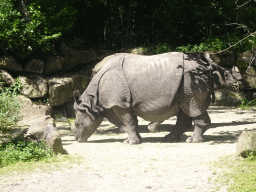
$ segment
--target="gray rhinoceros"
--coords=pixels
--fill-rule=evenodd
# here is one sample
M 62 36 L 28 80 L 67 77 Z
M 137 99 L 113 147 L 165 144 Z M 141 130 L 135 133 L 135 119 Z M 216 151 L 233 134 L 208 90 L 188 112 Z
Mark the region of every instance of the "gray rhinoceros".
M 203 142 L 202 135 L 208 128 L 211 122 L 207 110 L 211 101 L 211 96 L 214 91 L 214 87 L 219 87 L 231 86 L 236 80 L 232 74 L 211 61 L 207 55 L 201 54 L 187 54 L 176 52 L 172 52 L 164 54 L 151 56 L 127 55 L 117 55 L 108 59 L 104 65 L 92 79 L 87 88 L 81 96 L 78 90 L 74 92 L 75 101 L 74 106 L 76 113 L 76 119 L 72 127 L 72 130 L 77 141 L 82 142 L 87 141 L 88 139 L 99 126 L 104 118 L 111 120 L 118 120 L 123 124 L 129 137 L 123 142 L 131 144 L 137 144 L 141 142 L 141 137 L 138 131 L 138 124 L 137 115 L 148 121 L 155 122 L 161 122 L 173 116 L 178 115 L 177 124 L 164 139 L 169 141 L 179 140 L 180 135 L 185 132 L 192 118 L 194 125 L 194 132 L 193 136 L 188 138 L 186 142 Z

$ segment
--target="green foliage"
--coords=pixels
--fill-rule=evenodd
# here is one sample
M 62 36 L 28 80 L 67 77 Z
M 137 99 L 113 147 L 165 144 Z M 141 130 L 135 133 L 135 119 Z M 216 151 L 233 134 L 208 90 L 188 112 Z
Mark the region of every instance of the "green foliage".
M 0 82 L 0 136 L 6 137 L 7 135 L 12 133 L 12 130 L 16 128 L 17 126 L 17 122 L 22 118 L 18 115 L 20 110 L 20 106 L 16 99 L 16 97 L 19 93 L 21 89 L 21 84 L 17 78 L 16 81 L 11 87 L 4 87 L 4 83 Z
M 174 50 L 171 45 L 167 43 L 162 43 L 164 44 L 160 44 L 153 46 L 151 46 L 143 49 L 145 49 L 145 51 L 143 51 L 143 54 L 147 55 L 151 55 L 160 54 L 173 51 Z
M 189 44 L 186 46 L 181 46 L 176 48 L 176 51 L 183 52 L 197 52 L 214 51 L 219 51 L 225 48 L 225 44 L 228 44 L 227 43 L 217 38 L 210 38 L 212 39 L 208 39 L 204 42 L 203 42 L 198 45 L 193 45 L 193 46 Z
M 14 139 L 8 142 L 2 143 L 0 146 L 0 167 L 7 166 L 7 165 L 19 162 L 23 162 L 36 161 L 47 158 L 51 158 L 54 155 L 51 149 L 43 142 L 38 143 L 30 142 L 26 141 L 22 133 L 21 135 L 20 135 Z
M 156 53 L 154 54 L 159 54 L 169 52 L 171 52 L 173 49 L 169 44 L 165 43 L 164 44 L 158 45 L 155 46 Z
M 69 31 L 72 27 L 75 20 L 74 16 L 77 11 L 72 7 L 72 3 L 67 4 L 57 0 L 56 1 L 44 0 L 29 1 L 29 3 L 24 3 L 24 1 L 8 0 L 0 1 L 0 51 L 7 52 L 13 52 L 21 55 L 24 54 L 32 53 L 36 51 L 50 51 L 52 48 L 52 40 L 53 40 L 61 36 L 62 33 Z
M 243 158 L 247 158 L 251 160 L 256 160 L 256 151 L 254 150 L 245 150 L 247 151 L 243 151 L 241 155 Z
M 248 109 L 252 107 L 255 107 L 256 105 L 256 99 L 250 101 L 244 98 L 240 100 L 240 105 L 238 107 L 244 110 L 244 109 Z

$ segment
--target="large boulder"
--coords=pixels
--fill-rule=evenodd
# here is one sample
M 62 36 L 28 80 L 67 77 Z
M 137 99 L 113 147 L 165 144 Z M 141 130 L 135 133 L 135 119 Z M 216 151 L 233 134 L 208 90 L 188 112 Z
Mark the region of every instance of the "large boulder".
M 60 47 L 60 52 L 61 54 L 64 58 L 62 65 L 62 67 L 64 70 L 68 70 L 77 66 L 78 65 L 91 63 L 96 61 L 97 57 L 97 56 L 96 52 L 92 50 L 88 50 L 84 51 L 75 50 L 67 46 L 66 44 L 62 43 Z
M 69 102 L 62 104 L 64 105 L 53 107 L 53 117 L 60 118 L 64 117 L 65 118 L 75 118 L 74 103 L 74 101 Z
M 59 56 L 52 56 L 48 58 L 47 58 L 45 62 L 44 74 L 46 75 L 53 74 L 60 71 L 62 68 L 62 63 L 64 62 L 64 58 Z
M 82 92 L 83 92 L 87 85 L 89 80 L 89 77 L 77 74 L 70 74 L 70 75 L 62 77 L 57 77 L 51 78 L 48 80 L 49 90 L 49 104 L 52 106 L 58 106 L 63 104 L 67 102 L 73 101 L 73 93 L 75 90 L 79 90 Z
M 214 103 L 210 105 L 223 106 L 236 106 L 240 104 L 242 99 L 245 98 L 245 94 L 244 93 L 230 90 L 224 90 L 222 91 L 215 91 L 215 103 Z
M 252 130 L 249 130 L 243 131 L 241 135 L 239 137 L 238 142 L 236 147 L 237 155 L 246 158 L 248 156 L 248 152 L 252 152 L 256 153 L 256 129 Z
M 3 82 L 10 87 L 11 85 L 15 83 L 15 79 L 13 78 L 11 74 L 4 70 L 0 70 L 0 82 Z
M 53 118 L 50 117 L 52 116 L 43 116 L 35 119 L 30 122 L 27 132 L 24 136 L 30 140 L 40 142 L 43 140 L 45 141 L 46 145 L 47 145 L 51 148 L 52 148 L 55 153 L 65 153 L 67 152 L 63 149 L 61 137 L 57 130 L 55 122 Z
M 8 57 L 4 57 L 0 58 L 0 68 L 5 69 L 9 70 L 7 71 L 18 72 L 22 72 L 23 70 L 23 69 L 19 61 L 14 58 L 15 57 L 10 56 Z
M 237 65 L 239 68 L 242 74 L 243 80 L 244 81 L 243 84 L 244 89 L 248 89 L 246 90 L 252 89 L 256 89 L 256 69 L 255 60 L 256 60 L 254 57 L 255 57 L 255 53 L 250 51 L 246 51 L 248 52 L 241 53 L 237 58 Z M 249 68 L 248 70 L 248 66 L 250 66 Z M 252 59 L 254 58 L 254 60 Z
M 52 115 L 52 110 L 51 106 L 47 105 L 39 105 L 33 104 L 31 100 L 28 98 L 22 95 L 18 95 L 20 96 L 17 96 L 17 100 L 21 106 L 21 109 L 19 115 L 20 116 L 24 119 L 18 123 L 20 124 L 18 125 L 25 125 L 29 123 L 32 120 L 39 117 L 43 116 Z
M 226 52 L 218 53 L 217 54 L 213 52 L 212 55 L 210 52 L 210 58 L 215 62 L 222 66 L 224 66 L 231 67 L 236 65 L 236 60 L 235 53 L 231 51 L 224 51 Z
M 25 72 L 27 72 L 35 74 L 43 74 L 44 68 L 44 61 L 36 59 L 31 59 L 33 60 L 28 61 L 25 66 Z
M 30 98 L 43 98 L 47 96 L 48 94 L 48 81 L 42 77 L 40 76 L 34 75 L 30 75 L 32 76 L 20 76 L 19 79 L 22 85 L 22 87 L 21 94 L 22 94 Z

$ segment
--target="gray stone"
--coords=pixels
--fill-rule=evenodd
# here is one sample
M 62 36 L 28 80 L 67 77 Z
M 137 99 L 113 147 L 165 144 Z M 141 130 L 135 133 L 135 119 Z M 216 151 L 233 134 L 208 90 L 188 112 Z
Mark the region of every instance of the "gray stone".
M 58 106 L 63 104 L 67 102 L 73 101 L 73 93 L 75 90 L 79 90 L 83 91 L 86 87 L 88 83 L 89 79 L 87 76 L 77 75 L 79 74 L 73 74 L 75 75 L 71 75 L 63 77 L 57 77 L 51 78 L 48 80 L 49 88 L 49 104 L 52 106 Z
M 20 76 L 19 79 L 22 85 L 22 87 L 21 94 L 22 94 L 30 98 L 42 98 L 48 95 L 48 84 L 47 80 L 40 76 L 33 75 L 25 77 L 26 76 Z
M 245 158 L 247 157 L 247 152 L 250 151 L 254 151 L 256 154 L 256 129 L 252 130 L 248 130 L 244 131 L 243 132 L 239 137 L 236 149 L 237 153 L 237 156 L 241 156 Z
M 36 118 L 38 117 L 50 115 L 51 117 L 52 113 L 52 109 L 51 106 L 47 105 L 39 105 L 33 104 L 31 100 L 28 98 L 22 95 L 20 95 L 16 97 L 18 101 L 21 106 L 21 110 L 19 114 L 19 116 L 23 117 L 23 120 L 19 122 L 19 125 L 24 125 L 31 120 Z
M 21 65 L 14 57 L 10 56 L 8 57 L 6 57 L 0 58 L 0 68 L 5 69 L 9 70 L 7 71 L 18 72 L 22 72 L 23 70 L 22 66 Z
M 36 59 L 34 59 L 30 60 L 30 61 L 26 63 L 25 67 L 24 71 L 25 69 L 25 72 L 33 73 L 38 74 L 43 74 L 44 68 L 44 61 Z
M 237 60 L 237 65 L 239 68 L 242 74 L 243 80 L 243 85 L 244 89 L 248 90 L 251 89 L 255 89 L 256 87 L 256 66 L 255 64 L 256 60 L 254 57 L 255 57 L 255 53 L 251 52 L 252 51 L 249 51 L 242 53 L 238 55 Z M 250 66 L 249 68 L 248 70 L 248 66 Z M 252 59 L 254 58 L 254 60 Z
M 74 103 L 75 102 L 69 102 L 65 104 L 67 118 L 75 118 Z
M 63 118 L 61 117 L 68 118 L 75 118 L 74 103 L 74 101 L 72 101 L 70 102 L 64 103 L 63 105 L 59 106 L 53 107 L 53 117 L 56 118 Z
M 56 56 L 53 56 L 49 57 L 47 60 L 46 58 L 45 65 L 44 74 L 46 74 L 46 75 L 55 73 L 61 70 L 62 68 L 62 64 L 64 60 L 64 58 L 62 57 Z
M 96 52 L 92 50 L 80 51 L 75 50 L 67 46 L 66 44 L 62 43 L 60 47 L 60 51 L 62 56 L 64 57 L 64 60 L 62 64 L 62 68 L 65 70 L 68 70 L 75 67 L 75 66 L 85 64 L 91 63 L 96 61 L 97 57 L 97 56 Z
M 52 148 L 55 153 L 65 153 L 65 151 L 63 148 L 60 134 L 58 132 L 54 119 L 49 116 L 41 116 L 43 117 L 39 117 L 31 121 L 27 132 L 24 136 L 29 139 L 33 141 L 33 140 L 39 142 L 43 140 L 45 140 L 45 143 L 51 148 Z
M 0 81 L 4 82 L 4 83 L 10 87 L 11 85 L 15 83 L 15 79 L 13 78 L 11 74 L 10 75 L 7 71 L 3 70 L 0 70 Z
M 240 92 L 233 91 L 229 90 L 225 90 L 223 91 L 215 91 L 215 103 L 214 103 L 210 105 L 223 106 L 235 106 L 239 105 L 242 98 L 246 98 L 245 97 L 244 93 Z

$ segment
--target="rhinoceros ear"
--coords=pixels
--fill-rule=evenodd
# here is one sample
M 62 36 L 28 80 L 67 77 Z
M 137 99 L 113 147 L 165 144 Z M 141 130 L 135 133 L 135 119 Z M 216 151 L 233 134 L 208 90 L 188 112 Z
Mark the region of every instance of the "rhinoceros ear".
M 76 102 L 78 101 L 81 95 L 79 90 L 75 90 L 73 93 L 74 98 Z

